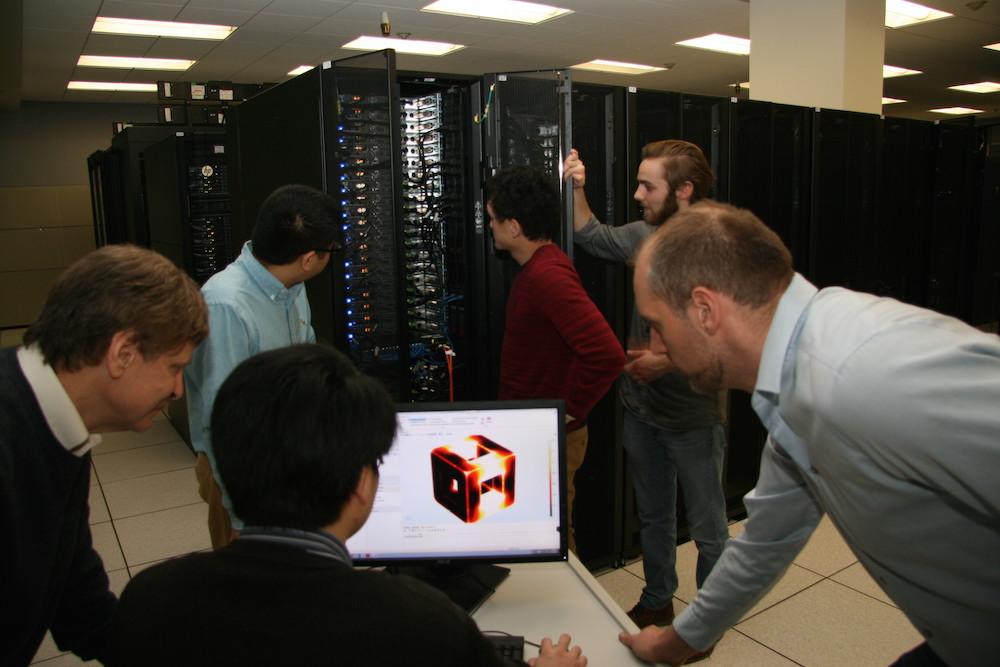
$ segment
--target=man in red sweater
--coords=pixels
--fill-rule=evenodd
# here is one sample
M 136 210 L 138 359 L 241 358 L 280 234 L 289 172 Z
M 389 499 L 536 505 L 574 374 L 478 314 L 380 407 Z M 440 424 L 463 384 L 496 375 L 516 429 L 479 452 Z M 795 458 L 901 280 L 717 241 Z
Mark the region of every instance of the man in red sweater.
M 522 165 L 502 169 L 492 178 L 487 206 L 496 249 L 508 251 L 521 268 L 511 288 L 506 307 L 505 333 L 502 345 L 498 399 L 562 398 L 565 402 L 567 417 L 567 502 L 569 509 L 568 545 L 575 552 L 572 510 L 575 495 L 574 476 L 584 461 L 588 438 L 586 420 L 590 411 L 621 373 L 625 363 L 623 348 L 606 320 L 587 294 L 571 261 L 552 239 L 557 237 L 560 217 L 559 189 L 555 180 L 538 168 Z

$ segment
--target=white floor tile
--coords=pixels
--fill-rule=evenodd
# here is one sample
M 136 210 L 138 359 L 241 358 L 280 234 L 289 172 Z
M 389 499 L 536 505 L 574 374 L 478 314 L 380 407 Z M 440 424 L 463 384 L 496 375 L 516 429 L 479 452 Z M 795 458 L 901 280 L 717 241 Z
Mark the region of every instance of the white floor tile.
M 183 469 L 106 483 L 102 485 L 104 492 L 102 502 L 106 499 L 111 518 L 117 519 L 189 505 L 200 502 L 195 476 L 192 467 Z
M 818 583 L 823 578 L 811 571 L 793 564 L 766 595 L 748 612 L 743 616 L 744 620 L 769 608 Z
M 882 589 L 868 573 L 860 563 L 855 564 L 833 575 L 831 579 L 860 592 L 893 606 L 898 606 L 887 596 Z
M 847 546 L 839 532 L 829 518 L 824 516 L 806 546 L 793 562 L 798 565 L 824 576 L 830 576 L 848 567 L 857 561 L 857 557 Z
M 89 523 L 92 524 L 109 521 L 111 519 L 101 486 L 92 484 L 89 490 Z
M 129 567 L 210 548 L 210 539 L 207 527 L 207 504 L 200 501 L 190 505 L 116 520 L 115 524 L 125 559 Z
M 64 654 L 58 649 L 50 632 L 47 632 L 45 637 L 35 655 L 32 664 L 43 663 L 47 665 L 52 665 L 52 660 Z
M 40 665 L 43 667 L 91 667 L 99 663 L 92 661 L 85 662 L 71 653 L 59 654 L 53 642 L 52 649 L 57 651 L 57 656 L 40 660 L 36 654 L 36 662 L 32 663 Z
M 794 661 L 809 667 L 839 667 L 843 665 L 888 665 L 901 654 L 921 642 L 922 638 L 899 610 L 830 580 L 825 580 L 737 625 L 736 629 Z
M 602 575 L 596 579 L 619 606 L 626 611 L 632 608 L 639 599 L 644 585 L 644 581 L 625 568 L 621 568 Z
M 194 467 L 196 457 L 184 443 L 179 441 L 95 455 L 93 459 L 99 481 L 103 484 Z
M 181 440 L 180 436 L 170 422 L 166 420 L 161 411 L 150 427 L 144 431 L 123 431 L 103 433 L 101 444 L 93 450 L 94 456 L 107 454 L 127 449 L 131 449 Z
M 795 667 L 796 663 L 777 652 L 734 630 L 730 630 L 719 640 L 711 656 L 697 665 L 720 667 Z
M 123 569 L 126 564 L 114 527 L 110 521 L 91 525 L 92 540 L 94 548 L 101 557 L 106 572 Z

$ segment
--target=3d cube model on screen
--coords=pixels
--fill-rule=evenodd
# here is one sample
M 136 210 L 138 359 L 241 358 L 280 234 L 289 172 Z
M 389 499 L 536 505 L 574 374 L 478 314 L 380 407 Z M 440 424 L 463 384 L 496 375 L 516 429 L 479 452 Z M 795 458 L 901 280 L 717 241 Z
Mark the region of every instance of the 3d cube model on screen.
M 457 445 L 446 445 L 435 448 L 431 453 L 431 462 L 434 496 L 436 501 L 466 523 L 473 523 L 513 504 L 515 497 L 515 456 L 510 450 L 483 436 L 473 434 Z

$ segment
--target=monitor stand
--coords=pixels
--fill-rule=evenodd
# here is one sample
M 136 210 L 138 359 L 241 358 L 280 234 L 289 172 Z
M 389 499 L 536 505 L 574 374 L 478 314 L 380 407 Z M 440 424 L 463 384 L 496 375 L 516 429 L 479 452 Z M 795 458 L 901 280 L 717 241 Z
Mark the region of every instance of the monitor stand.
M 491 595 L 510 572 L 509 568 L 488 564 L 476 563 L 474 564 L 459 564 L 415 566 L 390 566 L 385 569 L 392 574 L 405 575 L 416 578 L 440 590 L 454 602 L 471 614 Z

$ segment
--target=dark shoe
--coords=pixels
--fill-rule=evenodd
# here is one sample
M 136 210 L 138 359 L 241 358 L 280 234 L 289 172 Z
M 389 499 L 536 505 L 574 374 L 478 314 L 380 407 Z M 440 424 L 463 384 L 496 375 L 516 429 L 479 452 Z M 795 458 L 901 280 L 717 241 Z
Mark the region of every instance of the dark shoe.
M 697 662 L 709 657 L 714 650 L 715 646 L 714 644 L 704 651 L 699 652 L 693 655 L 686 660 L 685 660 L 683 664 L 686 665 Z
M 673 602 L 658 610 L 651 610 L 638 603 L 632 609 L 627 612 L 628 616 L 640 629 L 650 625 L 665 626 L 670 625 L 674 618 Z

